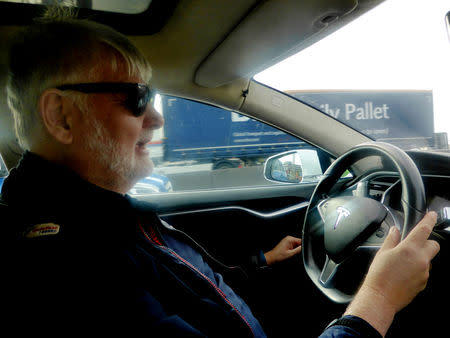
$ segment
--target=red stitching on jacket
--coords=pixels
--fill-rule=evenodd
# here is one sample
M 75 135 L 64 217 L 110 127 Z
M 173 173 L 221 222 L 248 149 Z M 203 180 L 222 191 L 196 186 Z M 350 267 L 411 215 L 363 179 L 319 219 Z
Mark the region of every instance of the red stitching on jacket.
M 253 336 L 255 336 L 253 329 L 247 320 L 233 304 L 227 298 L 224 292 L 206 276 L 201 272 L 197 268 L 180 256 L 175 252 L 169 248 L 163 246 L 156 236 L 154 229 L 150 226 L 150 237 L 139 223 L 140 230 L 144 235 L 151 243 L 156 244 L 167 251 L 167 252 L 175 257 L 180 260 L 195 272 L 205 279 L 221 296 L 236 312 L 245 323 L 251 331 Z M 153 235 L 155 235 L 156 240 L 153 240 Z
M 157 235 L 156 232 L 153 227 L 149 227 L 150 234 L 151 238 L 157 245 L 162 246 L 162 244 Z

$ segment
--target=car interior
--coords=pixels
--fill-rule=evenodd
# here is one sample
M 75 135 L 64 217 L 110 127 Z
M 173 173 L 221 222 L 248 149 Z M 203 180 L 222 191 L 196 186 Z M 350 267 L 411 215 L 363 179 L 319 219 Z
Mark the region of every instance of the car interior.
M 318 336 L 331 320 L 340 316 L 364 277 L 371 259 L 387 233 L 386 227 L 398 226 L 405 236 L 425 210 L 443 211 L 450 207 L 450 151 L 433 152 L 417 149 L 404 152 L 383 143 L 373 143 L 370 137 L 286 93 L 256 81 L 254 75 L 284 59 L 305 49 L 340 29 L 381 4 L 384 0 L 197 0 L 89 1 L 68 1 L 79 8 L 79 17 L 91 19 L 110 26 L 127 35 L 149 59 L 153 70 L 151 84 L 160 94 L 192 100 L 242 114 L 301 139 L 317 149 L 324 178 L 317 182 L 295 183 L 275 182 L 265 185 L 241 185 L 231 187 L 177 191 L 175 180 L 173 192 L 144 194 L 136 196 L 153 204 L 159 216 L 174 227 L 187 233 L 213 256 L 230 266 L 243 264 L 243 259 L 259 250 L 269 250 L 286 235 L 301 237 L 303 241 L 302 254 L 277 266 L 250 272 L 246 277 L 239 273 L 224 277 L 249 305 L 270 337 L 302 336 L 307 337 Z M 434 261 L 427 289 L 410 305 L 398 314 L 387 336 L 395 337 L 446 334 L 446 303 L 450 300 L 447 288 L 448 240 L 450 233 L 442 225 L 432 233 L 441 245 L 441 251 Z M 48 1 L 2 1 L 0 8 L 0 154 L 9 171 L 16 166 L 22 153 L 14 132 L 14 124 L 6 100 L 8 45 L 17 32 L 42 14 Z M 362 227 L 350 240 L 327 234 L 335 222 L 335 208 L 342 205 L 357 215 Z M 353 199 L 365 196 L 377 206 L 361 204 Z M 382 216 L 371 216 L 381 207 Z

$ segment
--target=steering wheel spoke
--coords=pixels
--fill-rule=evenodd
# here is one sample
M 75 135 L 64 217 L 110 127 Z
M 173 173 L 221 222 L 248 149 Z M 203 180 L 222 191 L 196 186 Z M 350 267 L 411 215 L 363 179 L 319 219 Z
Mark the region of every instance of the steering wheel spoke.
M 319 281 L 322 285 L 322 286 L 326 288 L 330 287 L 334 276 L 337 270 L 338 265 L 339 264 L 335 263 L 327 254 L 325 263 L 323 268 L 319 277 Z

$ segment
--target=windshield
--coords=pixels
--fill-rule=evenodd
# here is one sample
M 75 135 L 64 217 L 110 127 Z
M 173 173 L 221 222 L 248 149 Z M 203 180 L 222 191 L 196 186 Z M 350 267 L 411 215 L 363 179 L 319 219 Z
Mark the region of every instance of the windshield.
M 373 139 L 392 143 L 404 149 L 412 149 L 448 151 L 450 128 L 450 44 L 445 25 L 445 15 L 450 9 L 449 0 L 387 0 L 369 12 L 319 42 L 255 76 L 255 80 L 287 93 L 356 129 Z

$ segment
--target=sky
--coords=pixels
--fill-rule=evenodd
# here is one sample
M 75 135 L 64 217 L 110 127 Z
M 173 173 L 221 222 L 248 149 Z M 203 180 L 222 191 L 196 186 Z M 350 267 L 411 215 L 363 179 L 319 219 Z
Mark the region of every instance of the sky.
M 450 140 L 450 42 L 445 23 L 445 14 L 450 11 L 450 0 L 388 0 L 323 40 L 255 76 L 256 80 L 280 90 L 309 90 L 338 89 L 433 90 L 434 121 L 435 132 L 447 132 Z

